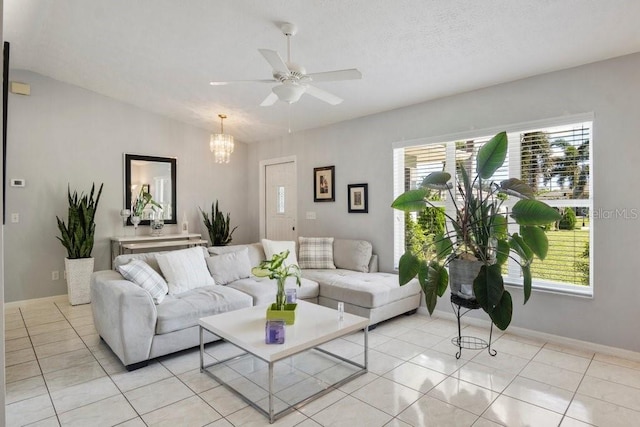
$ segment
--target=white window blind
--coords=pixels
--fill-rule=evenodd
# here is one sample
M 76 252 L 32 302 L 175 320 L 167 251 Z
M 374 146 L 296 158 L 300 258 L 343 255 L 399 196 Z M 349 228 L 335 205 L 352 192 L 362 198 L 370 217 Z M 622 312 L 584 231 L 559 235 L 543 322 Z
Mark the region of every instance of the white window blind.
M 543 261 L 536 259 L 531 267 L 535 288 L 582 294 L 591 294 L 591 231 L 590 216 L 592 204 L 591 177 L 591 122 L 581 122 L 558 126 L 537 126 L 531 129 L 512 131 L 508 133 L 509 143 L 507 158 L 503 166 L 496 172 L 491 180 L 499 182 L 510 177 L 519 177 L 533 188 L 537 198 L 556 208 L 563 216 L 560 222 L 546 226 L 546 233 L 550 243 L 547 258 Z M 468 171 L 475 175 L 476 157 L 479 149 L 491 137 L 482 136 L 455 141 L 411 145 L 394 150 L 395 197 L 407 190 L 419 188 L 422 181 L 429 173 L 436 171 L 448 171 L 456 189 L 455 161 L 466 163 Z M 431 225 L 437 214 L 421 213 L 407 214 L 397 211 L 394 215 L 395 257 L 396 267 L 402 253 L 410 246 L 425 243 L 425 239 L 415 234 L 434 232 Z M 447 192 L 432 192 L 429 197 L 432 202 L 454 216 L 454 209 Z M 504 270 L 505 282 L 513 284 L 521 284 L 520 270 L 515 261 L 511 260 Z M 508 210 L 518 200 L 512 197 L 503 206 Z M 513 233 L 518 232 L 518 225 L 510 220 L 509 230 Z

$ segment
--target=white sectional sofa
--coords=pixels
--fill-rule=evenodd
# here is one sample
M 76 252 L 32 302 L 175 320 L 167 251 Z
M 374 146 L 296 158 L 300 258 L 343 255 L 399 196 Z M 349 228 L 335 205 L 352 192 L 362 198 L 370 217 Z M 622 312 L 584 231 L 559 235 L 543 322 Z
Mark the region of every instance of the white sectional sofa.
M 197 287 L 175 294 L 170 293 L 155 300 L 151 293 L 121 275 L 118 268 L 140 259 L 160 275 L 164 273 L 157 261 L 168 253 L 152 253 L 121 255 L 114 260 L 114 270 L 94 272 L 91 281 L 91 300 L 95 327 L 101 337 L 129 370 L 145 366 L 148 360 L 199 345 L 198 318 L 257 305 L 267 305 L 275 300 L 276 282 L 254 277 L 246 272 L 266 258 L 262 243 L 201 249 L 210 272 L 217 284 Z M 344 302 L 345 311 L 368 317 L 372 325 L 404 313 L 414 312 L 420 306 L 421 290 L 416 279 L 400 288 L 397 275 L 378 272 L 376 255 L 372 253 L 371 244 L 365 241 L 336 239 L 332 243 L 334 268 L 318 269 L 302 269 L 302 285 L 297 287 L 293 278 L 288 279 L 286 287 L 296 288 L 298 298 L 336 308 L 339 301 Z M 219 339 L 211 334 L 206 334 L 205 339 L 209 342 Z

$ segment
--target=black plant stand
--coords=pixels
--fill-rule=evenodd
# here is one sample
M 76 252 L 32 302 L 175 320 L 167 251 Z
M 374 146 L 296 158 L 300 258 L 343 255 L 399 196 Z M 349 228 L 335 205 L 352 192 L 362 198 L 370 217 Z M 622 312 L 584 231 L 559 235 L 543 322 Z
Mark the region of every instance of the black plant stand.
M 456 355 L 456 359 L 460 359 L 463 348 L 473 350 L 482 350 L 487 348 L 490 356 L 495 356 L 497 353 L 491 346 L 493 323 L 491 321 L 490 333 L 488 342 L 480 338 L 469 336 L 461 336 L 461 317 L 470 311 L 481 308 L 476 299 L 466 299 L 454 294 L 451 294 L 451 304 L 457 319 L 458 333 L 457 337 L 452 338 L 451 343 L 459 349 Z

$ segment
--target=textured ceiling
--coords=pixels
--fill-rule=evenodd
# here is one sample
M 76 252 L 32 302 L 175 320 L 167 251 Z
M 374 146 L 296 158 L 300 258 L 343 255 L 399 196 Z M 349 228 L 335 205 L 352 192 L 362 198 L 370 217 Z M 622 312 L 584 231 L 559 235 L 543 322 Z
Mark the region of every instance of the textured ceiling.
M 317 127 L 508 81 L 640 51 L 640 0 L 349 0 L 236 0 L 232 1 L 194 0 L 4 0 L 4 36 L 11 44 L 11 66 L 15 69 L 26 69 L 112 97 L 208 130 L 219 131 L 218 113 L 226 113 L 225 131 L 247 143 L 287 134 L 290 118 L 293 131 Z M 291 21 L 300 28 L 293 40 L 292 59 L 311 72 L 357 67 L 363 74 L 363 80 L 315 83 L 319 87 L 345 99 L 343 103 L 334 107 L 306 95 L 292 106 L 279 102 L 269 108 L 258 106 L 271 90 L 269 85 L 254 83 L 210 87 L 210 80 L 270 79 L 272 69 L 256 49 L 274 49 L 286 56 L 286 41 L 277 24 Z

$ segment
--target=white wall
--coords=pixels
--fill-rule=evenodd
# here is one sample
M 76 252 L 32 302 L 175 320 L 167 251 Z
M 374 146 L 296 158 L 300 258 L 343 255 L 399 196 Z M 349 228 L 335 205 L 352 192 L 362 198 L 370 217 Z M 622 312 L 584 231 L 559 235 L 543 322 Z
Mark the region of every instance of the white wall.
M 298 157 L 298 229 L 301 236 L 331 236 L 369 239 L 380 256 L 381 269 L 388 272 L 393 269 L 392 178 L 392 143 L 396 141 L 438 136 L 476 129 L 482 129 L 588 112 L 595 114 L 592 149 L 595 209 L 640 209 L 640 201 L 634 186 L 640 179 L 640 144 L 637 137 L 640 133 L 640 82 L 637 76 L 640 69 L 640 53 L 629 56 L 535 77 L 345 122 L 332 126 L 298 133 L 276 140 L 251 145 L 249 149 L 249 209 L 253 235 L 258 238 L 258 164 L 260 160 L 291 155 Z M 636 256 L 640 234 L 640 219 L 594 219 L 594 298 L 590 299 L 536 292 L 525 307 L 520 292 L 515 292 L 513 325 L 539 331 L 640 352 L 640 337 L 635 330 L 640 300 Z M 336 203 L 313 203 L 312 168 L 336 165 Z M 369 183 L 369 214 L 347 214 L 347 183 Z M 316 211 L 317 220 L 304 220 L 306 211 Z M 448 301 L 439 301 L 438 309 L 450 311 Z
M 177 187 L 178 223 L 182 220 L 183 212 L 187 213 L 191 231 L 206 234 L 197 206 L 209 211 L 212 200 L 219 199 L 222 210 L 231 212 L 232 223 L 239 226 L 234 235 L 234 242 L 247 242 L 252 228 L 247 224 L 246 199 L 237 195 L 246 193 L 248 183 L 246 175 L 247 145 L 238 141 L 229 165 L 215 164 L 209 149 L 209 132 L 137 108 L 110 98 L 27 71 L 11 70 L 11 80 L 31 84 L 31 96 L 10 95 L 7 158 L 7 179 L 22 178 L 26 180 L 26 188 L 7 187 L 7 223 L 5 227 L 5 301 L 14 301 L 66 294 L 66 285 L 63 277 L 65 250 L 56 237 L 58 233 L 56 215 L 67 220 L 67 184 L 74 190 L 89 192 L 92 182 L 105 184 L 96 219 L 96 238 L 93 252 L 96 270 L 110 268 L 109 237 L 123 234 L 119 212 L 123 205 L 123 152 L 177 158 Z M 20 213 L 20 222 L 16 224 L 10 222 L 10 213 Z M 52 282 L 50 273 L 55 270 L 60 271 L 60 280 Z M 166 225 L 167 232 L 178 230 L 175 225 Z M 148 227 L 141 227 L 137 233 L 148 233 Z M 133 230 L 129 226 L 128 233 L 132 236 Z

